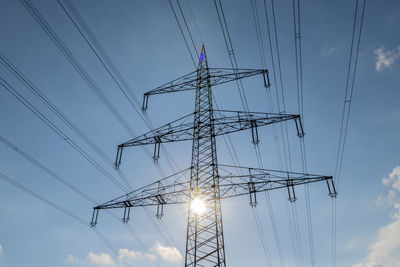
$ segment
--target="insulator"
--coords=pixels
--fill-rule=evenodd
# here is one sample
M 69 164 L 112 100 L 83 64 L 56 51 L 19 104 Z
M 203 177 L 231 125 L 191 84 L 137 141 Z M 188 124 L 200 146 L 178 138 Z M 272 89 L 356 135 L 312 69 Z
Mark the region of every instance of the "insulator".
M 293 181 L 288 181 L 287 183 L 288 199 L 291 202 L 295 202 L 297 198 L 296 197 L 294 187 Z
M 153 158 L 154 162 L 157 162 L 160 156 L 160 149 L 161 141 L 158 135 L 157 137 L 156 135 L 155 139 L 154 150 Z
M 251 120 L 251 127 L 252 139 L 252 143 L 255 145 L 259 143 L 259 139 L 258 134 L 257 124 L 255 120 Z
M 304 137 L 305 133 L 304 132 L 302 123 L 300 117 L 299 119 L 295 119 L 295 121 L 297 132 L 297 136 L 300 138 Z
M 131 206 L 125 206 L 124 211 L 124 215 L 122 221 L 124 224 L 128 223 L 128 222 L 130 219 L 130 210 Z
M 99 210 L 97 209 L 95 209 L 93 210 L 92 219 L 90 223 L 90 226 L 93 228 L 97 225 L 98 215 Z
M 257 205 L 256 190 L 254 182 L 249 182 L 248 185 L 249 189 L 249 193 L 250 203 L 249 201 L 250 206 L 255 207 Z
M 335 198 L 337 196 L 337 192 L 335 187 L 334 182 L 331 178 L 330 180 L 327 180 L 327 184 L 329 192 L 329 196 L 333 198 Z
M 144 94 L 143 98 L 142 111 L 146 111 L 148 107 L 148 101 L 149 95 Z
M 116 168 L 120 168 L 119 167 L 121 163 L 123 148 L 122 146 L 118 146 L 116 158 L 115 165 Z

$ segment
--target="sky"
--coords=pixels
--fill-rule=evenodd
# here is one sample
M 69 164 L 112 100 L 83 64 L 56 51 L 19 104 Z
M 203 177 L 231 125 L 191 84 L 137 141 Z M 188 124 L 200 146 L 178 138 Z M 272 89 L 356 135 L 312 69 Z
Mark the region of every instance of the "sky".
M 51 28 L 61 46 L 54 43 L 20 1 L 0 0 L 0 53 L 61 112 L 106 156 L 101 156 L 61 119 L 4 65 L 0 63 L 0 202 L 0 267 L 46 266 L 183 266 L 187 213 L 185 205 L 165 207 L 164 219 L 157 221 L 154 208 L 136 208 L 132 210 L 129 227 L 121 222 L 123 211 L 101 212 L 95 230 L 89 227 L 93 205 L 87 198 L 101 204 L 125 193 L 106 176 L 122 181 L 111 164 L 115 157 L 117 145 L 149 130 L 141 117 L 149 118 L 154 126 L 161 126 L 193 111 L 194 95 L 192 91 L 150 97 L 148 110 L 142 115 L 140 105 L 128 101 L 57 1 L 31 0 L 32 4 Z M 308 196 L 303 187 L 296 188 L 297 204 L 290 204 L 285 190 L 269 192 L 270 210 L 265 193 L 259 193 L 257 208 L 250 207 L 247 196 L 222 201 L 222 206 L 227 266 L 302 266 L 332 266 L 332 241 L 336 240 L 335 266 L 372 267 L 398 267 L 400 260 L 400 123 L 399 87 L 400 55 L 400 1 L 391 0 L 367 0 L 348 129 L 337 199 L 332 200 L 324 183 L 310 184 Z M 355 1 L 303 0 L 301 4 L 301 36 L 303 69 L 304 121 L 307 167 L 309 173 L 334 176 L 345 91 L 355 6 Z M 86 23 L 137 99 L 141 103 L 143 93 L 194 70 L 194 65 L 168 1 L 139 1 L 71 0 L 72 4 Z M 270 53 L 263 1 L 221 0 L 237 62 L 240 68 L 266 68 L 270 71 L 272 86 L 264 89 L 262 77 L 253 77 L 242 81 L 250 111 L 277 112 L 276 90 L 280 90 L 280 82 L 272 77 L 274 67 Z M 193 55 L 198 54 L 204 42 L 210 67 L 232 67 L 213 1 L 180 0 L 180 4 L 193 39 L 194 49 L 176 1 L 171 1 Z M 153 147 L 125 149 L 120 169 L 134 189 L 190 166 L 191 142 L 166 144 L 157 165 L 151 159 Z M 274 1 L 286 113 L 298 114 L 292 1 Z M 259 128 L 260 143 L 259 148 L 264 168 L 288 170 L 281 157 L 284 153 L 280 134 L 275 138 L 273 127 Z M 241 166 L 258 167 L 250 131 L 244 131 L 230 136 Z M 236 84 L 230 83 L 212 88 L 220 109 L 243 110 Z M 302 172 L 301 151 L 294 124 L 287 123 L 292 170 Z M 217 136 L 218 161 L 221 165 L 233 163 L 225 139 Z M 256 3 L 260 22 L 261 54 L 265 53 L 265 65 L 261 59 L 252 7 Z M 332 234 L 333 208 L 336 204 L 336 234 Z M 68 49 L 74 59 L 69 62 L 61 49 Z M 111 104 L 117 113 L 111 113 L 103 102 Z M 271 2 L 267 0 L 267 12 L 271 15 Z M 127 126 L 122 126 L 115 116 L 126 122 Z M 169 164 L 172 157 L 177 166 Z

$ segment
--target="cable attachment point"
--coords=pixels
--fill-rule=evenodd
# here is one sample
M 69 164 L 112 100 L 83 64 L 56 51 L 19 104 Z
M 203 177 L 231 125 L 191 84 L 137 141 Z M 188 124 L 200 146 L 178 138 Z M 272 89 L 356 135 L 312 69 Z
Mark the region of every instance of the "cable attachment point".
M 160 157 L 160 150 L 161 140 L 159 136 L 155 136 L 154 139 L 155 139 L 154 150 L 153 158 L 154 162 L 157 162 Z
M 329 196 L 332 198 L 336 198 L 337 194 L 337 193 L 334 183 L 333 179 L 332 178 L 329 180 L 327 180 L 327 184 L 329 192 Z
M 258 133 L 257 124 L 256 120 L 252 119 L 250 122 L 251 128 L 252 138 L 252 142 L 255 146 L 256 145 L 260 142 L 259 140 Z
M 118 146 L 117 151 L 116 159 L 115 164 L 115 168 L 118 169 L 121 163 L 122 156 L 123 146 Z
M 296 119 L 295 118 L 295 122 L 297 131 L 297 135 L 299 138 L 303 138 L 305 134 L 303 128 L 302 121 L 301 123 L 301 119 L 300 117 Z
M 146 111 L 148 107 L 148 103 L 149 95 L 145 94 L 144 94 L 143 98 L 142 111 L 144 112 Z
M 295 193 L 294 187 L 294 183 L 292 179 L 288 178 L 288 181 L 287 179 L 286 183 L 288 194 L 288 200 L 293 203 L 294 202 L 297 200 Z
M 268 70 L 264 70 L 263 75 L 264 83 L 264 87 L 266 88 L 270 88 L 271 86 L 269 75 L 269 74 Z
M 130 219 L 130 209 L 132 206 L 132 204 L 128 201 L 124 201 L 125 208 L 124 209 L 124 215 L 122 221 L 124 224 L 128 223 L 128 222 Z
M 90 223 L 91 228 L 95 228 L 96 224 L 97 226 L 98 214 L 99 210 L 97 209 L 93 209 L 92 219 Z
M 157 210 L 156 217 L 161 220 L 164 214 L 164 204 L 166 204 L 166 202 L 164 198 L 163 197 L 164 192 L 165 194 L 165 189 L 163 185 L 159 181 L 158 188 L 158 193 L 156 196 L 157 202 L 158 202 L 157 206 Z
M 251 175 L 251 171 L 249 168 L 250 178 L 250 182 L 248 183 L 249 195 L 249 199 L 250 199 L 249 203 L 251 207 L 255 207 L 257 204 L 256 192 L 257 192 L 255 185 L 255 183 L 253 181 L 253 177 Z

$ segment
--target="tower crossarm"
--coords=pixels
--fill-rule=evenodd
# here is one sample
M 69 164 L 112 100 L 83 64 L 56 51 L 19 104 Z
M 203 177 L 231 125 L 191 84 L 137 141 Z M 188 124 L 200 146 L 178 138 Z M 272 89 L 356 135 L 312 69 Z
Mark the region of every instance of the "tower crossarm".
M 208 78 L 209 80 L 208 85 L 211 86 L 219 85 L 237 80 L 246 78 L 257 75 L 263 75 L 264 87 L 270 87 L 269 73 L 267 69 L 241 69 L 219 68 L 208 68 L 209 74 Z M 171 81 L 145 93 L 143 100 L 143 110 L 146 110 L 148 105 L 148 97 L 151 95 L 179 92 L 183 91 L 194 90 L 199 86 L 199 77 L 198 73 L 199 69 L 189 73 L 172 81 Z
M 190 168 L 187 168 L 162 179 L 147 185 L 117 198 L 95 207 L 94 208 L 95 210 L 102 209 L 107 209 L 118 208 L 151 206 L 158 205 L 173 204 L 186 203 L 188 198 L 190 185 L 187 178 Z
M 268 70 L 266 69 L 240 69 L 218 68 L 208 68 L 209 72 L 210 86 L 218 85 L 236 80 L 245 78 L 261 74 L 265 76 L 265 85 L 269 87 Z M 198 70 L 196 70 L 172 81 L 162 85 L 152 90 L 145 93 L 145 96 L 175 92 L 191 90 L 195 90 L 198 86 L 199 82 L 198 74 Z
M 290 201 L 296 201 L 296 196 L 294 187 L 300 185 L 318 182 L 327 182 L 328 194 L 332 197 L 336 197 L 336 191 L 332 176 L 327 176 L 265 169 L 246 167 L 241 167 L 219 164 L 221 174 L 219 178 L 220 199 L 224 199 L 242 196 L 246 195 L 250 196 L 250 204 L 255 206 L 256 200 L 256 194 L 260 192 L 281 189 L 287 190 Z M 136 190 L 98 206 L 94 207 L 95 213 L 99 210 L 106 209 L 122 208 L 125 209 L 125 215 L 127 214 L 126 210 L 134 207 L 159 206 L 174 204 L 187 204 L 192 195 L 192 191 L 189 181 L 183 177 L 191 169 L 188 168 L 184 170 Z M 203 199 L 207 200 L 208 196 L 204 196 Z M 209 189 L 203 188 L 206 192 Z
M 214 125 L 214 132 L 215 136 L 227 134 L 249 129 L 253 130 L 258 127 L 290 120 L 295 120 L 298 133 L 298 135 L 303 135 L 302 130 L 300 116 L 295 114 L 283 114 L 271 113 L 251 112 L 215 110 L 215 118 L 211 121 Z M 116 166 L 119 166 L 121 162 L 122 149 L 126 147 L 145 145 L 152 144 L 158 145 L 164 143 L 192 140 L 193 136 L 194 126 L 193 122 L 185 122 L 193 117 L 193 113 L 142 135 L 136 137 L 118 146 L 116 161 Z M 199 127 L 208 127 L 204 124 Z

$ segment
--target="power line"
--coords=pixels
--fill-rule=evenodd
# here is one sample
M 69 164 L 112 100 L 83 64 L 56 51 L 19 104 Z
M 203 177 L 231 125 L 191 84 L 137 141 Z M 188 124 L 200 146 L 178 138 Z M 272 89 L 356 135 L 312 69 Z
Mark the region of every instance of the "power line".
M 195 66 L 196 66 L 196 62 L 195 61 L 191 50 L 189 46 L 184 33 L 181 26 L 177 16 L 174 8 L 171 2 L 171 0 L 167 0 L 169 1 L 169 4 L 173 13 L 178 26 L 185 43 L 187 49 L 190 55 L 192 61 L 194 65 Z
M 123 185 L 99 164 L 88 154 L 78 145 L 72 140 L 61 130 L 53 123 L 42 113 L 36 108 L 25 98 L 8 83 L 4 79 L 0 77 L 0 84 L 11 94 L 26 107 L 45 124 L 62 139 L 67 143 L 97 169 L 112 182 L 122 190 L 122 191 L 127 192 L 127 188 Z
M 100 147 L 89 137 L 66 115 L 62 111 L 34 84 L 17 69 L 0 51 L 0 62 L 18 79 L 44 104 L 76 134 L 90 147 L 102 158 L 108 163 L 108 165 L 114 169 L 114 163 Z M 131 186 L 128 180 L 123 173 L 117 170 L 117 172 L 128 188 L 132 187 Z
M 127 100 L 138 115 L 148 128 L 151 131 L 154 127 L 152 122 L 145 112 L 141 112 L 140 103 L 130 86 L 113 62 L 97 39 L 93 32 L 79 13 L 70 0 L 58 0 L 59 4 L 69 19 L 83 38 L 90 48 L 117 86 Z M 163 151 L 166 153 L 166 158 L 168 163 L 172 169 L 180 169 L 177 163 L 168 151 L 162 146 Z
M 20 0 L 20 1 L 26 9 L 32 16 L 38 24 L 44 31 L 48 35 L 51 40 L 76 70 L 90 88 L 106 107 L 109 111 L 120 124 L 132 137 L 136 137 L 135 131 L 130 127 L 128 123 L 118 111 L 108 98 L 93 79 L 83 67 L 60 38 L 51 27 L 32 3 L 28 0 Z M 143 147 L 142 149 L 151 160 L 152 158 L 151 154 L 147 149 Z M 159 172 L 161 176 L 165 176 L 159 165 L 156 165 Z
M 42 202 L 52 207 L 62 213 L 70 217 L 79 223 L 89 227 L 89 225 L 86 221 L 74 214 L 62 207 L 56 204 L 39 194 L 35 192 L 24 186 L 8 176 L 0 172 L 0 178 L 9 183 L 17 187 L 23 191 L 27 193 L 36 198 Z M 115 248 L 108 240 L 98 229 L 94 229 L 94 231 L 98 237 L 102 240 L 102 242 L 106 244 L 113 253 L 118 257 L 118 252 Z M 126 264 L 123 265 L 127 266 Z
M 303 82 L 302 57 L 301 34 L 301 8 L 299 0 L 292 0 L 293 29 L 294 33 L 294 42 L 296 73 L 297 100 L 298 104 L 298 111 L 301 116 L 303 120 L 302 123 L 304 128 L 304 111 Z M 313 236 L 313 226 L 312 221 L 311 208 L 308 185 L 304 185 L 305 189 L 306 211 L 307 216 L 308 236 L 310 251 L 311 265 L 315 267 L 315 252 Z M 306 153 L 305 140 L 304 136 L 299 136 L 301 156 L 302 167 L 304 173 L 307 173 L 307 160 Z
M 355 0 L 355 7 L 353 25 L 352 34 L 346 79 L 345 92 L 342 113 L 338 146 L 335 169 L 336 186 L 339 188 L 345 148 L 348 130 L 350 115 L 351 105 L 353 97 L 354 87 L 357 68 L 360 45 L 365 13 L 366 0 L 363 0 L 362 5 L 361 17 L 358 30 L 358 36 L 356 36 L 357 20 L 359 4 L 359 0 Z M 332 202 L 332 266 L 336 266 L 336 249 L 337 219 L 336 215 L 337 211 L 336 202 L 335 198 Z M 354 56 L 354 43 L 357 41 L 355 54 Z M 351 79 L 351 85 L 349 84 Z
M 79 13 L 69 0 L 58 0 L 59 5 L 60 5 L 68 17 L 94 53 L 108 73 L 112 78 L 120 90 L 140 117 L 144 122 L 149 129 L 152 130 L 153 125 L 149 117 L 146 116 L 146 112 L 142 114 L 136 106 L 140 105 L 137 99 L 132 90 L 115 65 L 105 51 L 95 36 Z M 167 154 L 167 161 L 172 169 L 174 169 L 173 163 L 175 166 L 175 168 L 180 169 L 176 162 L 168 151 L 162 146 L 163 151 Z M 164 227 L 160 229 L 169 232 L 168 226 L 162 224 L 162 220 L 159 220 L 160 225 Z M 64 2 L 67 8 L 61 3 Z M 75 22 L 74 17 L 76 20 Z
M 74 192 L 82 197 L 89 202 L 94 205 L 98 205 L 99 203 L 75 186 L 69 182 L 64 178 L 63 178 L 54 171 L 53 171 L 46 166 L 35 159 L 5 138 L 0 135 L 0 141 L 19 154 L 28 160 L 47 173 L 52 177 L 60 182 Z M 125 223 L 126 227 L 129 232 L 138 242 L 140 246 L 146 250 L 148 250 L 141 239 L 128 223 Z M 107 211 L 108 214 L 118 221 L 121 221 L 115 214 L 110 211 Z M 87 225 L 87 223 L 84 224 Z

